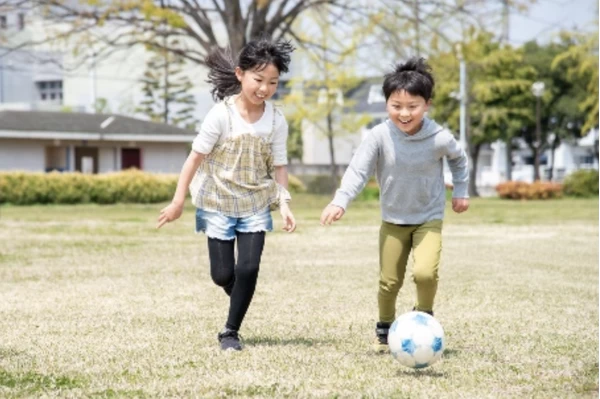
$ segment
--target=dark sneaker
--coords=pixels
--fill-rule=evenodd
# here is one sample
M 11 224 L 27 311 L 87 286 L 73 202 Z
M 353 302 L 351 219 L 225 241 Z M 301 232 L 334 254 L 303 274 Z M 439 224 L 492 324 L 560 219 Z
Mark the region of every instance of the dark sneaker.
M 376 337 L 375 342 L 373 346 L 374 351 L 378 353 L 384 353 L 389 352 L 388 340 L 388 336 L 389 330 L 391 323 L 382 322 L 378 322 L 376 326 Z
M 226 329 L 218 334 L 218 339 L 222 350 L 228 350 L 241 351 L 242 347 L 239 335 L 237 331 L 233 330 Z

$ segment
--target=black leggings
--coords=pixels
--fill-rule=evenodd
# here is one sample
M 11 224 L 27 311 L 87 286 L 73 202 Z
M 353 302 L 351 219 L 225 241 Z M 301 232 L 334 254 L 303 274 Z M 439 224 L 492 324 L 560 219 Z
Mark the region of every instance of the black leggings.
M 255 289 L 258 275 L 260 262 L 265 240 L 265 232 L 243 233 L 237 233 L 238 259 L 236 266 L 234 250 L 235 240 L 222 240 L 208 237 L 208 245 L 212 280 L 218 285 L 221 286 L 230 297 L 230 305 L 226 328 L 238 331 L 240 327 L 251 302 Z

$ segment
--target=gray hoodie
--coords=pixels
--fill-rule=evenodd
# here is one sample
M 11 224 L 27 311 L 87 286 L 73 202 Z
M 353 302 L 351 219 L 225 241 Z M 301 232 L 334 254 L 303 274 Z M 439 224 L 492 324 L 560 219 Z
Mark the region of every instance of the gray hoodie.
M 402 131 L 389 119 L 373 128 L 361 143 L 353 157 L 343 177 L 341 184 L 331 204 L 346 209 L 351 201 L 362 191 L 375 170 L 380 189 L 380 203 L 383 221 L 396 224 L 420 224 L 437 219 L 443 219 L 445 204 L 445 186 L 443 172 L 443 158 L 446 157 L 452 174 L 453 198 L 468 198 L 468 181 L 469 175 L 466 154 L 452 134 L 432 120 L 424 117 L 422 128 L 415 135 L 409 135 Z

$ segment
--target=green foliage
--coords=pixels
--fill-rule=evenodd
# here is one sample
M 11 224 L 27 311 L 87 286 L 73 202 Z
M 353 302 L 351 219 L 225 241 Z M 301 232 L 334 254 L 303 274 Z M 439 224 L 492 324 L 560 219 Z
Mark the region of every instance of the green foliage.
M 524 51 L 507 46 L 503 46 L 496 42 L 491 34 L 480 33 L 463 44 L 461 50 L 467 64 L 468 88 L 468 119 L 467 134 L 471 145 L 489 143 L 499 139 L 507 139 L 513 136 L 520 127 L 524 120 L 533 120 L 533 110 L 529 106 L 532 102 L 530 89 L 535 73 L 533 68 L 523 63 Z M 431 115 L 439 121 L 447 124 L 452 131 L 459 131 L 459 103 L 457 97 L 459 90 L 459 62 L 454 52 L 450 51 L 435 56 L 430 59 L 436 79 L 436 94 Z
M 287 145 L 288 156 L 290 160 L 293 159 L 302 160 L 303 154 L 302 125 L 302 121 L 297 119 L 293 119 L 289 121 L 289 132 L 288 136 Z
M 337 181 L 334 185 L 331 175 L 313 175 L 309 176 L 300 176 L 306 187 L 306 192 L 313 194 L 324 194 L 329 195 L 336 190 L 338 186 Z
M 566 68 L 566 77 L 573 81 L 582 81 L 585 89 L 578 98 L 579 104 L 579 110 L 585 113 L 584 122 L 581 133 L 584 134 L 591 129 L 599 126 L 599 75 L 598 52 L 598 32 L 591 34 L 563 34 L 563 41 L 571 44 L 553 59 L 551 67 L 553 71 L 563 72 Z
M 545 92 L 541 99 L 541 135 L 542 147 L 549 141 L 549 135 L 553 134 L 555 138 L 555 147 L 564 139 L 576 136 L 580 136 L 585 132 L 582 128 L 585 117 L 579 106 L 585 97 L 586 88 L 583 80 L 569 76 L 569 69 L 575 67 L 576 61 L 571 60 L 555 63 L 554 61 L 562 54 L 573 46 L 572 41 L 566 36 L 562 36 L 561 41 L 542 45 L 535 42 L 529 42 L 524 45 L 524 61 L 536 70 L 535 80 L 545 82 Z M 536 124 L 535 119 L 529 119 L 524 121 L 520 134 L 531 147 L 536 140 Z M 535 100 L 532 96 L 529 108 L 533 111 L 535 107 Z
M 193 130 L 196 124 L 193 114 L 195 106 L 195 99 L 191 91 L 193 87 L 190 79 L 184 72 L 185 60 L 182 56 L 171 53 L 155 46 L 147 46 L 153 55 L 147 62 L 147 67 L 144 74 L 142 91 L 144 96 L 136 111 L 148 116 L 152 121 L 165 123 Z M 169 43 L 170 46 L 176 46 L 178 42 L 174 40 Z
M 564 192 L 566 196 L 581 197 L 593 197 L 599 195 L 599 172 L 596 170 L 579 170 L 567 176 L 564 182 Z
M 0 174 L 0 204 L 7 203 L 18 205 L 49 204 L 78 204 L 89 203 L 104 204 L 127 203 L 156 203 L 170 200 L 176 188 L 178 175 L 148 173 L 133 169 L 120 172 L 93 175 L 77 173 L 60 173 L 56 172 L 46 173 L 4 172 Z M 300 193 L 306 191 L 304 184 L 297 178 L 289 175 L 289 192 L 294 193 Z
M 157 175 L 134 170 L 130 170 L 121 172 L 95 175 L 89 175 L 78 173 L 40 173 L 8 172 L 0 173 L 0 203 L 9 203 L 17 205 L 48 204 L 70 204 L 93 203 L 103 204 L 124 203 L 153 203 L 165 201 L 171 198 L 177 183 L 177 175 Z
M 369 115 L 356 113 L 354 109 L 355 102 L 349 99 L 349 94 L 361 84 L 363 79 L 357 76 L 353 69 L 357 58 L 357 43 L 365 32 L 362 27 L 355 26 L 352 32 L 341 32 L 339 28 L 335 29 L 328 13 L 320 11 L 309 14 L 310 26 L 299 40 L 312 42 L 313 46 L 303 48 L 297 51 L 307 62 L 308 67 L 302 76 L 290 82 L 291 92 L 284 100 L 288 111 L 286 115 L 291 125 L 300 130 L 305 122 L 322 137 L 328 138 L 331 161 L 332 174 L 337 173 L 335 150 L 333 143 L 335 137 L 356 133 L 372 119 Z
M 292 193 L 302 193 L 307 191 L 307 189 L 303 182 L 297 177 L 292 175 L 288 175 L 288 190 Z

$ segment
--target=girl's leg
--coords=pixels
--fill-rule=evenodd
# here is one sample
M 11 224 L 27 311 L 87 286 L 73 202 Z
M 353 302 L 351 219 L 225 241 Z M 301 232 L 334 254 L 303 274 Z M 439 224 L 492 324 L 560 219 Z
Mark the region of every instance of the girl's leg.
M 379 316 L 379 321 L 383 323 L 392 323 L 395 319 L 395 312 L 397 295 L 402 286 L 409 254 L 411 250 L 411 233 L 415 227 L 413 226 L 400 226 L 383 222 L 380 231 L 379 249 L 380 255 L 380 275 L 378 296 Z
M 417 296 L 417 300 L 415 304 L 415 309 L 429 313 L 433 312 L 434 299 L 436 294 L 438 283 L 438 273 L 441 255 L 442 243 L 442 220 L 434 220 L 420 225 L 413 234 L 413 255 L 414 259 L 413 272 L 413 280 L 416 284 Z
M 234 248 L 235 240 L 224 240 L 208 237 L 208 248 L 210 263 L 211 277 L 216 284 L 222 287 L 229 296 L 231 295 L 235 280 L 235 275 L 234 271 L 235 263 L 235 259 Z
M 255 290 L 261 257 L 265 241 L 265 231 L 260 232 L 245 233 L 237 232 L 238 250 L 238 262 L 235 271 L 235 280 L 231 294 L 229 314 L 226 325 L 226 329 L 238 331 L 240 327 L 251 302 Z

